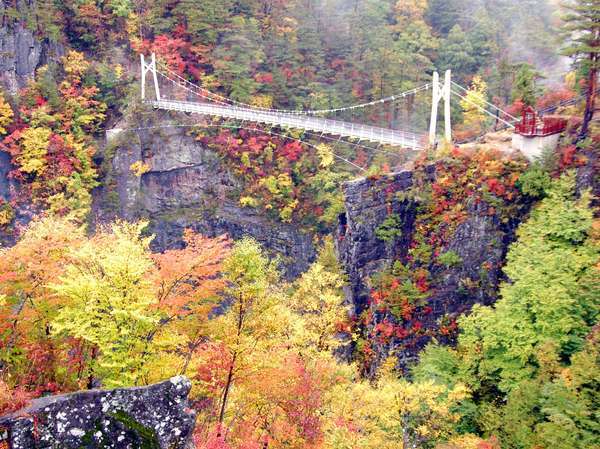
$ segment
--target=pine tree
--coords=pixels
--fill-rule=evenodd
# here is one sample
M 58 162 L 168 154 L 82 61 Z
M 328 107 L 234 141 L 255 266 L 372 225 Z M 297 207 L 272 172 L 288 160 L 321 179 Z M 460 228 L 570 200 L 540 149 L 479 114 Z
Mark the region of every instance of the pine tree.
M 442 42 L 437 63 L 438 68 L 442 70 L 451 69 L 453 72 L 453 77 L 455 76 L 459 79 L 464 79 L 464 77 L 472 73 L 476 63 L 472 46 L 461 26 L 457 24 L 450 31 L 446 39 Z
M 532 106 L 535 105 L 538 90 L 535 83 L 536 73 L 531 65 L 525 63 L 520 66 L 513 85 L 512 96 L 512 101 L 521 100 L 526 105 Z
M 600 66 L 600 5 L 598 0 L 574 0 L 562 6 L 569 12 L 563 18 L 564 24 L 563 29 L 565 36 L 565 46 L 562 54 L 573 57 L 576 64 L 587 73 L 587 90 L 586 105 L 582 124 L 578 139 L 582 139 L 587 136 L 589 125 L 594 113 L 597 84 L 597 73 Z

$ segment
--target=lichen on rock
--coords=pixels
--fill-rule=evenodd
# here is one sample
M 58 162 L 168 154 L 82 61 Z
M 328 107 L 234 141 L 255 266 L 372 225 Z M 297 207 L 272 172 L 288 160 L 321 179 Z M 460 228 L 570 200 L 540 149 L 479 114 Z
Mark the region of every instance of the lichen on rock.
M 155 449 L 184 449 L 189 447 L 195 421 L 195 413 L 187 407 L 187 396 L 191 387 L 190 381 L 184 377 L 176 376 L 167 381 L 146 387 L 124 388 L 106 391 L 100 390 L 92 390 L 35 399 L 30 406 L 0 419 L 0 429 L 6 429 L 6 436 L 12 449 L 27 449 L 41 447 L 69 449 L 132 448 Z

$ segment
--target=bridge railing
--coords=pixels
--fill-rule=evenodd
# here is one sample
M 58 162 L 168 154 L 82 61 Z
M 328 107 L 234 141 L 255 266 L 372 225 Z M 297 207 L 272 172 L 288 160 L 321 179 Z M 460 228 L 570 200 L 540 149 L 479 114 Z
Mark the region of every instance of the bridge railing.
M 237 106 L 228 106 L 203 103 L 161 99 L 146 101 L 155 108 L 231 118 L 252 122 L 263 123 L 301 129 L 363 140 L 367 140 L 381 144 L 386 144 L 414 148 L 422 148 L 422 143 L 423 136 L 409 132 L 378 127 L 362 125 L 329 119 L 293 114 L 288 114 L 266 111 L 259 111 Z

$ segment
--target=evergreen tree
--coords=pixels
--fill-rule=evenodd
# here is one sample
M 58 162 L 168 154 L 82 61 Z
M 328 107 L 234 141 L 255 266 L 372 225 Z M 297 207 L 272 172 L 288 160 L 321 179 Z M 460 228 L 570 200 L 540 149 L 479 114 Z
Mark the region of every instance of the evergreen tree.
M 539 365 L 536 361 L 536 349 L 549 340 L 556 345 L 559 356 L 565 359 L 583 346 L 585 336 L 596 319 L 600 296 L 594 289 L 598 248 L 591 240 L 592 212 L 588 206 L 589 196 L 574 201 L 574 176 L 566 176 L 556 181 L 548 191 L 548 195 L 532 213 L 531 218 L 518 229 L 519 239 L 508 252 L 505 272 L 512 281 L 501 286 L 501 298 L 493 308 L 480 306 L 474 308 L 473 313 L 461 321 L 463 333 L 460 339 L 460 345 L 472 351 L 471 360 L 479 359 L 479 376 L 495 383 L 503 391 L 509 391 L 521 380 L 529 378 L 535 373 Z
M 521 100 L 525 105 L 534 106 L 536 102 L 538 91 L 535 81 L 537 74 L 532 66 L 525 63 L 520 66 L 515 79 L 513 86 L 511 100 L 513 101 Z
M 226 26 L 229 19 L 229 11 L 234 3 L 230 0 L 204 0 L 201 2 L 180 1 L 173 10 L 173 13 L 181 17 L 182 22 L 185 26 L 187 31 L 190 35 L 193 43 L 203 45 L 217 45 L 219 34 L 226 30 Z
M 568 12 L 563 18 L 564 24 L 563 29 L 565 36 L 565 46 L 563 54 L 573 57 L 576 65 L 580 67 L 587 75 L 587 88 L 586 105 L 579 138 L 583 138 L 587 135 L 590 122 L 594 114 L 597 83 L 597 73 L 600 66 L 600 5 L 597 0 L 573 0 L 563 5 Z
M 442 40 L 436 66 L 441 70 L 451 69 L 453 72 L 453 76 L 462 81 L 473 72 L 476 64 L 473 48 L 470 41 L 460 25 L 456 24 L 451 29 L 446 39 Z
M 261 41 L 257 21 L 252 18 L 248 19 L 241 16 L 235 16 L 232 20 L 231 27 L 223 36 L 220 44 L 214 53 L 215 61 L 214 66 L 216 79 L 222 83 L 233 99 L 240 101 L 248 102 L 255 93 L 258 86 L 254 78 L 256 68 L 264 61 L 264 54 L 260 46 Z
M 428 22 L 436 34 L 444 36 L 448 34 L 453 27 L 458 24 L 461 17 L 464 13 L 464 9 L 463 0 L 429 0 L 426 18 Z
M 471 314 L 458 321 L 461 329 L 457 350 L 432 344 L 425 350 L 413 372 L 416 381 L 432 380 L 450 386 L 462 381 L 473 391 L 473 402 L 463 404 L 461 427 L 499 436 L 502 448 L 517 449 L 534 447 L 569 449 L 596 448 L 598 431 L 597 419 L 598 381 L 597 331 L 594 325 L 597 321 L 600 302 L 600 289 L 597 263 L 600 253 L 587 193 L 579 199 L 574 198 L 574 176 L 569 175 L 554 181 L 547 190 L 547 195 L 532 212 L 530 219 L 519 227 L 517 241 L 509 249 L 505 271 L 511 282 L 501 285 L 500 298 L 494 306 L 475 306 Z

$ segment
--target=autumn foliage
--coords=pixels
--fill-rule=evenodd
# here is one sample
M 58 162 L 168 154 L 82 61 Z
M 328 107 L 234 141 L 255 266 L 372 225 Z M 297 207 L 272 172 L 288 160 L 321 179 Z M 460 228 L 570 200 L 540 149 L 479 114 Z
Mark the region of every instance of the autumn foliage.
M 10 132 L 0 144 L 0 148 L 10 154 L 15 168 L 10 175 L 24 186 L 18 198 L 12 199 L 16 204 L 30 201 L 39 209 L 48 209 L 57 214 L 69 216 L 81 221 L 85 218 L 91 205 L 90 190 L 97 185 L 97 174 L 92 161 L 95 150 L 89 135 L 97 131 L 105 116 L 106 104 L 98 100 L 99 89 L 92 85 L 86 85 L 84 78 L 90 70 L 90 64 L 81 53 L 70 51 L 62 60 L 61 70 L 47 66 L 38 69 L 38 81 L 32 83 L 20 93 L 21 101 L 13 122 L 9 127 Z

